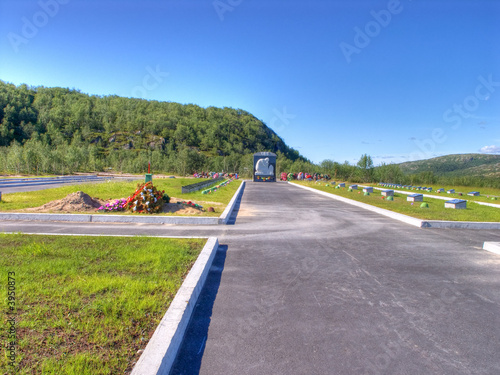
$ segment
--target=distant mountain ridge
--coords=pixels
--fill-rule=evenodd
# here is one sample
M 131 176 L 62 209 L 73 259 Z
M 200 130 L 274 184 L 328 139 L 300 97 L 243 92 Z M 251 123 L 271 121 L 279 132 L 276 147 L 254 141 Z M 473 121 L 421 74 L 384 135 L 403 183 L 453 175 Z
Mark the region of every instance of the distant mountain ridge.
M 464 176 L 492 178 L 500 178 L 500 155 L 484 154 L 453 154 L 429 159 L 402 163 L 398 164 L 402 171 L 406 174 L 417 174 L 423 172 L 432 172 L 437 175 L 448 177 L 460 177 Z

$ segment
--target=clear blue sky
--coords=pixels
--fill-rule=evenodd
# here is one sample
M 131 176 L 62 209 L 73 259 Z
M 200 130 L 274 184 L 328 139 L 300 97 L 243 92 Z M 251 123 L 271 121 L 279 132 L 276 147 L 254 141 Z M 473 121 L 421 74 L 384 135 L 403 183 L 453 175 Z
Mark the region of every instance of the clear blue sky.
M 500 153 L 500 0 L 307 0 L 163 0 L 159 1 L 99 0 L 1 0 L 0 5 L 0 79 L 11 83 L 75 88 L 89 94 L 125 96 L 210 106 L 241 108 L 250 112 L 270 126 L 290 145 L 314 162 L 330 159 L 355 163 L 364 152 L 371 155 L 376 164 L 427 158 L 444 154 L 481 152 Z

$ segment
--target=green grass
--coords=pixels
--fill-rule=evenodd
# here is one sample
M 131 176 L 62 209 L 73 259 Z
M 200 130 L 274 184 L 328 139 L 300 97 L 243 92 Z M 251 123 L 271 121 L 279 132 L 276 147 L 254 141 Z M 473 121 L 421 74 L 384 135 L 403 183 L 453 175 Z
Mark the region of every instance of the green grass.
M 132 369 L 132 363 L 139 358 L 138 350 L 144 348 L 170 304 L 185 276 L 195 261 L 205 242 L 201 239 L 166 239 L 139 237 L 99 237 L 43 236 L 15 234 L 0 234 L 0 274 L 4 283 L 2 287 L 6 293 L 8 272 L 15 272 L 17 347 L 17 374 L 121 374 Z M 4 349 L 0 359 L 1 373 L 9 373 L 9 367 Z M 2 311 L 7 311 L 7 300 L 3 298 Z M 2 346 L 6 341 L 5 333 L 2 329 Z
M 418 186 L 432 187 L 434 191 L 430 192 L 413 190 L 401 188 L 394 188 L 395 190 L 406 191 L 414 193 L 421 193 L 429 195 L 433 195 L 442 197 L 444 196 L 450 199 L 465 199 L 469 201 L 477 201 L 491 203 L 500 205 L 500 189 L 492 188 L 486 188 L 466 186 L 453 186 L 431 185 L 420 185 Z M 469 196 L 466 194 L 473 191 L 477 191 L 480 192 L 481 196 Z M 363 185 L 376 187 L 383 188 L 377 184 L 361 184 Z M 447 194 L 446 191 L 451 189 L 455 189 L 456 193 L 452 194 Z M 441 188 L 445 189 L 445 193 L 438 193 L 435 191 Z M 461 196 L 457 193 L 462 193 L 462 196 Z M 391 187 L 386 189 L 392 189 Z
M 12 211 L 41 206 L 46 203 L 64 198 L 69 194 L 78 191 L 82 191 L 94 198 L 106 199 L 113 199 L 126 198 L 134 193 L 138 183 L 144 182 L 144 180 L 139 180 L 131 182 L 115 181 L 111 180 L 110 182 L 98 183 L 89 183 L 74 185 L 65 185 L 58 188 L 35 191 L 6 194 L 2 194 L 2 200 L 0 203 L 0 211 Z M 205 202 L 214 202 L 223 204 L 215 207 L 216 212 L 212 213 L 204 211 L 200 216 L 219 216 L 225 208 L 240 185 L 242 180 L 237 180 L 230 183 L 214 193 L 208 194 L 202 194 L 201 190 L 193 193 L 182 194 L 181 187 L 190 184 L 207 180 L 203 179 L 174 178 L 176 179 L 153 179 L 153 183 L 158 190 L 163 190 L 171 197 L 175 197 L 186 201 Z M 165 215 L 176 216 L 179 214 L 173 213 L 164 213 L 159 215 Z M 208 204 L 200 203 L 206 208 L 210 205 Z M 131 214 L 129 211 L 122 214 Z
M 424 197 L 424 202 L 429 203 L 429 208 L 420 208 L 421 202 L 415 202 L 412 206 L 411 202 L 407 202 L 407 195 L 395 193 L 393 202 L 382 198 L 381 192 L 376 190 L 368 196 L 363 195 L 362 188 L 349 192 L 347 187 L 338 189 L 331 185 L 327 187 L 325 182 L 318 183 L 312 182 L 293 182 L 357 201 L 365 203 L 420 219 L 429 220 L 462 221 L 493 222 L 500 222 L 500 209 L 467 202 L 467 209 L 454 209 L 444 208 L 444 200 L 430 198 Z

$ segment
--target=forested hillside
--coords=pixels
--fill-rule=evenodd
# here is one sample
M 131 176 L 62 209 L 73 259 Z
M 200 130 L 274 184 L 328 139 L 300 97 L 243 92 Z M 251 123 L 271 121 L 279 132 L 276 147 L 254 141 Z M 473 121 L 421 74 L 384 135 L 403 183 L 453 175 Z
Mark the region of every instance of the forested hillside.
M 500 178 L 500 155 L 476 154 L 456 154 L 454 155 L 448 155 L 429 159 L 403 163 L 399 164 L 402 171 L 407 174 L 412 174 L 426 172 L 430 171 L 441 176 L 454 177 L 459 177 L 472 176 L 490 178 Z
M 252 168 L 251 154 L 260 151 L 270 151 L 279 154 L 282 164 L 290 165 L 297 162 L 300 169 L 310 164 L 296 151 L 287 146 L 282 139 L 262 122 L 249 113 L 239 109 L 210 107 L 206 109 L 193 104 L 183 105 L 178 103 L 151 101 L 113 96 L 91 96 L 71 89 L 19 86 L 0 81 L 0 160 L 3 170 L 18 173 L 67 173 L 81 171 L 99 171 L 111 168 L 117 171 L 130 172 L 143 172 L 150 159 L 155 171 L 189 174 L 196 170 L 222 170 L 241 173 Z

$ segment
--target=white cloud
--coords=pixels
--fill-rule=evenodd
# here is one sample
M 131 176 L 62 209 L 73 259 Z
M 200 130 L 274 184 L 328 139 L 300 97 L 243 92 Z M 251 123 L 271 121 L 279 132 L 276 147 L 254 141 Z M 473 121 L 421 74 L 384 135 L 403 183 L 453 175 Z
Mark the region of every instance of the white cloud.
M 482 147 L 479 151 L 482 153 L 489 153 L 493 154 L 500 153 L 500 146 L 490 145 L 492 146 L 486 146 Z

